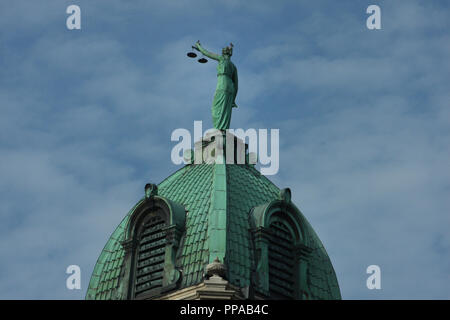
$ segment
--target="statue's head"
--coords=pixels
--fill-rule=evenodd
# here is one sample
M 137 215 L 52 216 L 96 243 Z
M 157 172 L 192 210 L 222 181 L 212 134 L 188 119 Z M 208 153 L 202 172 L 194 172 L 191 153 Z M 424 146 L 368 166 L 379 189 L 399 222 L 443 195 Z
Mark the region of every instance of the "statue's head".
M 222 55 L 228 55 L 230 57 L 232 56 L 233 50 L 233 45 L 234 44 L 230 43 L 230 46 L 224 47 L 222 50 Z

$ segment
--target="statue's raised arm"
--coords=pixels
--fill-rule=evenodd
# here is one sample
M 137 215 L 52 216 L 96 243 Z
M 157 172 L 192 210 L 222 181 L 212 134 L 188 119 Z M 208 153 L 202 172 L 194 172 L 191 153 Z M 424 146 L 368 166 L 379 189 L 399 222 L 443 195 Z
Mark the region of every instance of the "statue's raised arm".
M 197 41 L 195 45 L 195 49 L 196 48 L 203 54 L 208 57 L 217 61 L 219 61 L 220 57 L 220 55 L 210 52 L 205 49 L 201 46 L 200 41 Z

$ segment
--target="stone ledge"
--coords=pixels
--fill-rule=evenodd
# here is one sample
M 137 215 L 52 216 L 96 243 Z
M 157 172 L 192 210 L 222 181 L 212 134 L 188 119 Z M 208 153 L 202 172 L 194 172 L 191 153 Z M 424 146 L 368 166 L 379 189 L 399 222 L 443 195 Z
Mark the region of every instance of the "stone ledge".
M 197 285 L 182 289 L 165 295 L 161 297 L 157 298 L 157 300 L 241 300 L 245 299 L 242 293 L 240 288 L 232 285 L 227 281 L 217 275 L 213 275 L 207 280 Z

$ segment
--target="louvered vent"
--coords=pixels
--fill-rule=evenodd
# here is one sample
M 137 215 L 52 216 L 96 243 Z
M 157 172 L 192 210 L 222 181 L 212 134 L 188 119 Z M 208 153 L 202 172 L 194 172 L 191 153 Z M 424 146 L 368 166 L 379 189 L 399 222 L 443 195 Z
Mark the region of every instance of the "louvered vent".
M 270 296 L 274 299 L 294 299 L 294 287 L 295 283 L 294 264 L 293 237 L 287 226 L 283 223 L 279 221 L 275 221 L 270 226 L 272 235 L 269 244 L 269 286 Z
M 159 216 L 153 216 L 145 223 L 139 236 L 139 244 L 137 254 L 136 276 L 135 285 L 135 293 L 136 297 L 143 294 L 148 291 L 162 286 L 163 271 L 164 267 L 165 247 L 166 243 L 165 232 L 162 230 L 165 225 L 164 220 Z

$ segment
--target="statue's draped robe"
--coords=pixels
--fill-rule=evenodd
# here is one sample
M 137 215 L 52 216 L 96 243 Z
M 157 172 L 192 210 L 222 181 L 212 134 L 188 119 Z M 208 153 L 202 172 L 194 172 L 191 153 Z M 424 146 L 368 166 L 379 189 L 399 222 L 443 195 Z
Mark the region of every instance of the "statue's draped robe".
M 228 56 L 224 56 L 220 56 L 217 68 L 217 74 L 218 80 L 212 108 L 212 116 L 214 128 L 221 130 L 229 129 L 231 120 L 232 108 L 235 104 L 235 99 L 237 92 L 237 70 L 235 66 L 231 61 Z

